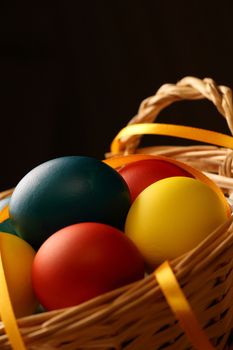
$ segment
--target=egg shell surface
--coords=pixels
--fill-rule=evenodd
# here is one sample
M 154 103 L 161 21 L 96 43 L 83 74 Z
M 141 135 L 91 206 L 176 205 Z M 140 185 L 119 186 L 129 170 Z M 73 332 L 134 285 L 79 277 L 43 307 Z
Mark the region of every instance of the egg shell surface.
M 61 308 L 76 305 L 104 293 L 135 281 L 144 277 L 144 261 L 137 248 L 130 239 L 117 229 L 108 225 L 97 223 L 80 223 L 63 228 L 48 238 L 39 249 L 36 255 L 33 265 L 33 284 L 35 292 L 39 300 L 44 307 L 49 310 Z
M 185 177 L 173 177 L 160 180 L 146 188 L 143 192 L 141 192 L 132 205 L 127 216 L 125 228 L 126 235 L 133 241 L 141 252 L 147 264 L 153 268 L 164 261 L 175 258 L 195 247 L 215 229 L 220 225 L 226 221 L 227 217 L 226 207 L 214 190 L 204 183 L 196 179 Z
M 140 160 L 126 165 L 119 169 L 119 172 L 122 176 L 126 182 L 129 188 L 131 196 L 133 202 L 137 196 L 147 187 L 153 183 L 164 178 L 176 176 L 180 176 L 193 177 L 192 175 L 183 169 L 176 165 L 164 160 L 156 159 L 147 159 L 143 160 Z
M 109 166 L 98 160 L 90 157 L 69 156 L 51 160 L 40 165 L 29 172 L 17 185 L 12 195 L 9 206 L 10 216 L 14 225 L 24 239 L 28 242 L 36 249 L 52 234 L 61 228 L 75 223 L 88 221 L 105 223 L 120 228 L 124 227 L 125 219 L 130 206 L 130 196 L 127 184 L 117 172 Z

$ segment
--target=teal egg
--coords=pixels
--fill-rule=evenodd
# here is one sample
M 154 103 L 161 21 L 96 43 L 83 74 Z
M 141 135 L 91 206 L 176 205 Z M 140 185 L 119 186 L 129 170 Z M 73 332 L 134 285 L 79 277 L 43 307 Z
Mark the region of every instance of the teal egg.
M 13 223 L 12 224 L 12 220 L 9 218 L 0 223 L 0 232 L 8 233 L 18 236 L 20 236 L 18 232 L 16 230 Z
M 125 219 L 130 206 L 130 196 L 128 187 L 122 177 L 112 168 L 99 160 L 90 157 L 72 156 L 68 156 L 51 160 L 44 163 L 31 170 L 17 185 L 12 195 L 9 206 L 10 216 L 16 228 L 24 239 L 36 249 L 52 234 L 63 227 L 80 222 L 96 222 L 105 223 L 121 229 L 124 225 Z

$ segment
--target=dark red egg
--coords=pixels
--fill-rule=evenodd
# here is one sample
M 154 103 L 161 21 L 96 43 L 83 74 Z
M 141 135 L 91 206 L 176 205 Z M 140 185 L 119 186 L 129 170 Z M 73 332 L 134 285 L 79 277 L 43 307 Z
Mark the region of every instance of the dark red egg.
M 159 180 L 170 177 L 178 176 L 193 177 L 192 175 L 180 167 L 174 164 L 164 160 L 156 159 L 146 159 L 127 164 L 118 170 L 128 185 L 130 192 L 131 196 L 131 200 L 134 201 L 137 196 L 147 187 L 153 183 Z

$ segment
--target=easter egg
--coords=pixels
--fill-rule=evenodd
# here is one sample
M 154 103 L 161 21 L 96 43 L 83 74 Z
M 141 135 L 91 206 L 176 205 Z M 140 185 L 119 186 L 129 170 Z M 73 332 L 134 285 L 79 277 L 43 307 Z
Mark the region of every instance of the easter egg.
M 20 238 L 11 234 L 5 233 L 0 233 L 0 246 L 4 269 L 9 292 L 13 307 L 16 317 L 21 317 L 32 314 L 36 310 L 37 303 L 34 292 L 32 286 L 32 280 L 31 276 L 32 270 L 32 264 L 35 256 L 35 252 L 31 246 Z M 0 293 L 1 291 L 1 285 L 0 287 Z
M 2 232 L 9 233 L 14 235 L 19 236 L 19 234 L 16 230 L 13 224 L 11 219 L 9 218 L 7 219 L 2 222 L 0 222 L 0 232 Z
M 195 247 L 215 229 L 227 219 L 227 214 L 226 207 L 216 192 L 206 184 L 196 179 L 185 177 L 170 177 L 156 182 L 148 187 L 142 192 L 138 196 L 130 208 L 126 221 L 125 230 L 127 236 L 136 244 L 143 256 L 148 266 L 154 267 L 166 260 L 175 258 Z
M 124 226 L 125 219 L 130 205 L 130 197 L 127 185 L 118 172 L 102 162 L 96 159 L 90 157 L 72 156 L 67 156 L 48 161 L 38 166 L 29 172 L 17 185 L 12 195 L 9 206 L 10 216 L 16 228 L 21 234 L 22 238 L 29 242 L 33 247 L 37 248 L 53 233 L 61 228 L 75 223 L 88 221 L 105 223 L 120 228 Z
M 55 233 L 46 240 L 37 252 L 33 265 L 32 279 L 35 292 L 41 304 L 48 310 L 57 309 L 79 304 L 85 301 L 104 293 L 135 281 L 144 277 L 144 262 L 142 257 L 135 245 L 119 230 L 108 225 L 97 223 L 79 223 L 64 228 Z
M 176 165 L 167 161 L 159 159 L 144 159 L 146 160 L 141 160 L 134 162 L 128 164 L 119 169 L 119 172 L 122 176 L 126 182 L 129 188 L 131 196 L 133 202 L 140 192 L 141 192 L 147 187 L 153 183 L 164 178 L 176 176 L 180 176 L 193 177 L 192 175 L 183 169 Z

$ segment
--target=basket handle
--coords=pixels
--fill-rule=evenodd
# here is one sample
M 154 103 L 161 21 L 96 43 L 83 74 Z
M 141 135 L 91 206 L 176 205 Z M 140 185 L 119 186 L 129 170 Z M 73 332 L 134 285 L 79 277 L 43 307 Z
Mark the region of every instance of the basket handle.
M 210 78 L 206 78 L 202 80 L 194 77 L 188 76 L 179 81 L 175 84 L 163 84 L 154 95 L 145 99 L 141 104 L 138 111 L 138 114 L 131 119 L 128 125 L 146 123 L 151 123 L 155 121 L 160 111 L 174 102 L 181 100 L 196 100 L 205 98 L 211 101 L 216 107 L 219 112 L 226 120 L 232 135 L 233 133 L 233 115 L 232 92 L 230 88 L 225 86 L 219 86 Z M 139 144 L 142 135 L 134 134 L 136 135 L 122 135 L 118 140 L 119 145 L 118 149 L 125 154 L 133 153 Z M 186 138 L 190 138 L 187 135 Z

